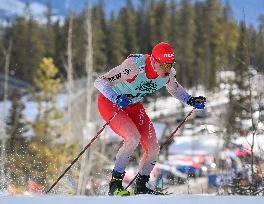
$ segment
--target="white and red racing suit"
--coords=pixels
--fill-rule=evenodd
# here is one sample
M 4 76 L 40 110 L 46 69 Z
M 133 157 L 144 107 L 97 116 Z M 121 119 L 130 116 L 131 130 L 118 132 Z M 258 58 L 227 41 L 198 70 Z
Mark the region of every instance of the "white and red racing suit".
M 144 150 L 144 154 L 140 162 L 140 166 L 139 173 L 142 175 L 149 175 L 155 165 L 159 152 L 159 146 L 154 127 L 141 102 L 141 99 L 148 94 L 152 93 L 165 86 L 171 95 L 185 103 L 189 100 L 190 96 L 181 85 L 175 79 L 176 72 L 173 67 L 167 77 L 160 77 L 155 71 L 151 63 L 150 56 L 141 54 L 132 54 L 120 65 L 99 77 L 95 81 L 95 86 L 100 92 L 98 99 L 98 108 L 103 119 L 107 121 L 119 108 L 115 101 L 116 97 L 122 94 L 126 94 L 132 101 L 130 105 L 120 111 L 109 124 L 112 130 L 124 139 L 124 143 L 117 153 L 114 170 L 123 173 L 128 163 L 131 156 L 138 145 L 140 143 Z

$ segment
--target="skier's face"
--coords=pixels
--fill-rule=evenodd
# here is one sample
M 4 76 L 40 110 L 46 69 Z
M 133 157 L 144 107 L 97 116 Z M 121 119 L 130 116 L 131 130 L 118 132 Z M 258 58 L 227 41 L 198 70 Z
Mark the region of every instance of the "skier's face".
M 172 67 L 173 66 L 165 66 L 165 65 L 160 63 L 155 60 L 153 60 L 153 64 L 154 68 L 158 75 L 164 78 L 169 75 L 170 71 Z

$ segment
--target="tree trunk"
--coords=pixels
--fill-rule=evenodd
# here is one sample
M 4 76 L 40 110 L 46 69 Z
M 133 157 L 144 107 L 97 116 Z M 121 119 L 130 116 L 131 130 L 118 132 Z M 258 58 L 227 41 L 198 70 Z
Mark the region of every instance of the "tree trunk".
M 4 189 L 5 185 L 5 177 L 6 179 L 4 168 L 5 170 L 5 166 L 6 154 L 5 149 L 7 136 L 5 132 L 6 128 L 6 124 L 5 120 L 4 120 L 2 125 L 4 126 L 0 128 L 1 129 L 3 130 L 0 135 L 1 145 L 1 156 L 0 168 L 1 166 L 0 173 L 0 189 Z M 7 51 L 5 51 L 5 63 L 4 68 L 5 72 L 4 85 L 4 99 L 3 112 L 5 118 L 6 116 L 6 103 L 8 99 L 8 87 L 9 69 L 10 59 L 12 47 L 12 40 L 10 40 L 9 43 Z

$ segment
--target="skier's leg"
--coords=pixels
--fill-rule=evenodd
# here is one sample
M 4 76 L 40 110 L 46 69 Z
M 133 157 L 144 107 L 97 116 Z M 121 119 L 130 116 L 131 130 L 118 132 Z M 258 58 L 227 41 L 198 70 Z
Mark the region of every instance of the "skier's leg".
M 118 172 L 123 173 L 125 170 L 125 168 L 128 164 L 131 156 L 139 143 L 140 139 L 140 134 L 136 126 L 133 121 L 129 116 L 126 111 L 126 109 L 120 111 L 110 123 L 110 126 L 113 131 L 125 139 L 122 146 L 119 150 L 116 156 L 116 158 L 114 170 Z M 106 98 L 104 96 L 100 95 L 98 99 L 98 108 L 101 115 L 106 121 L 114 114 L 114 112 L 118 110 L 118 106 L 114 104 Z
M 163 195 L 163 193 L 156 191 L 150 189 L 146 187 L 146 183 L 148 183 L 150 176 L 149 176 L 152 170 L 153 169 L 158 157 L 160 147 L 159 146 L 154 127 L 151 121 L 146 113 L 144 108 L 142 104 L 138 104 L 135 110 L 134 111 L 130 111 L 128 112 L 135 123 L 141 135 L 141 137 L 140 142 L 143 148 L 144 152 L 144 154 L 140 162 L 140 168 L 138 177 L 136 181 L 135 194 L 152 194 Z
M 139 143 L 140 139 L 140 134 L 136 126 L 133 121 L 128 115 L 125 108 L 119 112 L 110 123 L 109 125 L 113 131 L 124 138 L 124 142 L 122 146 L 119 150 L 117 154 L 114 168 L 112 173 L 112 177 L 111 181 L 109 185 L 109 195 L 118 195 L 125 196 L 130 194 L 129 191 L 125 190 L 122 185 L 122 181 L 124 177 L 125 173 L 125 169 L 129 162 L 131 156 Z M 98 108 L 101 115 L 106 121 L 118 110 L 118 106 L 114 104 L 102 95 L 99 95 L 98 100 Z
M 144 175 L 150 175 L 150 174 L 154 167 L 157 161 L 159 153 L 160 147 L 158 142 L 153 124 L 152 124 L 150 120 L 149 123 L 144 132 L 142 131 L 140 131 L 141 135 L 140 143 L 143 149 L 144 153 L 142 159 L 141 157 L 140 166 L 139 174 Z
M 135 106 L 129 107 L 128 112 L 129 115 L 136 125 L 139 132 L 141 136 L 140 141 L 142 147 L 144 151 L 144 154 L 140 162 L 140 168 L 139 173 L 142 175 L 149 175 L 152 170 L 153 169 L 155 164 L 158 157 L 160 147 L 157 139 L 156 134 L 154 127 L 143 106 L 140 102 Z

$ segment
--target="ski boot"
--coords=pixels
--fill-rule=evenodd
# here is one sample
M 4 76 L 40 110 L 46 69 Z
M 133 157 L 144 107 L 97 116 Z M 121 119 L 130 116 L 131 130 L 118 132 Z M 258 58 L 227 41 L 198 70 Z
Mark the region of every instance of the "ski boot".
M 109 190 L 108 195 L 112 195 L 129 196 L 130 194 L 130 192 L 124 189 L 122 185 L 122 181 L 124 177 L 125 173 L 126 172 L 122 173 L 118 172 L 113 170 L 112 174 L 112 178 L 110 183 L 109 186 Z
M 165 195 L 165 194 L 159 191 L 157 191 L 150 189 L 146 187 L 146 183 L 148 183 L 150 176 L 142 175 L 139 174 L 139 175 L 136 180 L 136 184 L 134 192 L 135 196 L 137 194 L 146 194 L 161 195 Z

